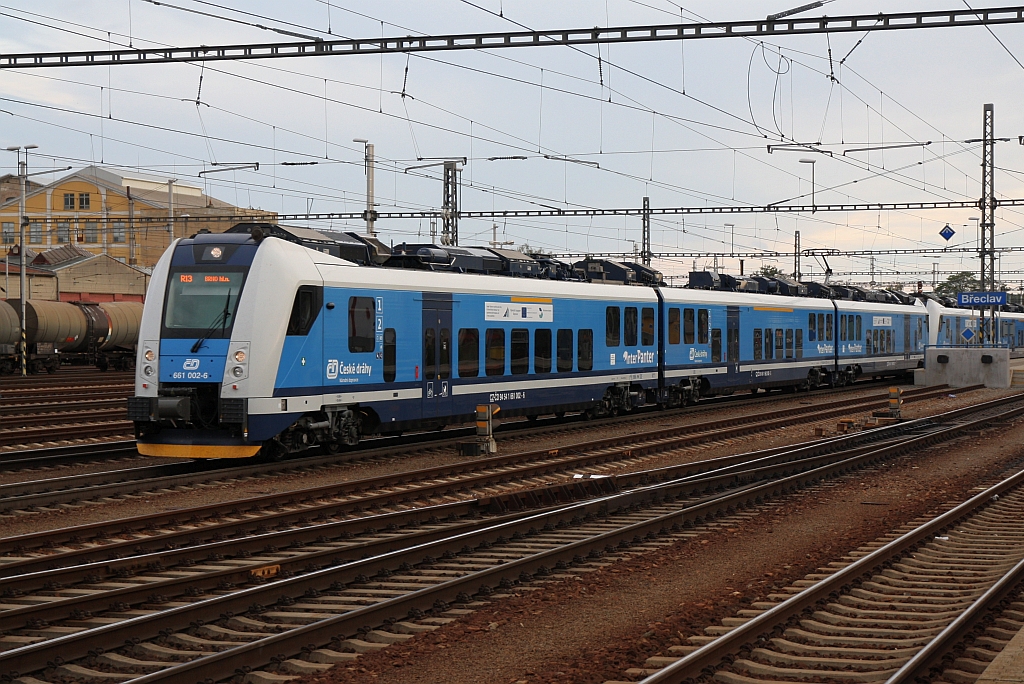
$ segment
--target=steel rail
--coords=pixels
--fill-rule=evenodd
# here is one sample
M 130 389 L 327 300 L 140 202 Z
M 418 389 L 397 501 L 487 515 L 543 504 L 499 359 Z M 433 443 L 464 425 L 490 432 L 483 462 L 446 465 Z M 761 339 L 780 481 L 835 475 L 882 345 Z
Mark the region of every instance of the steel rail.
M 643 684 L 679 684 L 701 675 L 705 668 L 715 668 L 727 657 L 779 624 L 785 622 L 830 596 L 835 591 L 874 571 L 888 561 L 908 551 L 921 542 L 960 520 L 989 502 L 996 496 L 1024 482 L 1024 471 L 1021 471 L 956 507 L 867 555 L 740 626 L 642 680 Z M 1019 415 L 1020 409 L 1013 412 Z
M 130 521 L 137 528 L 169 523 L 185 516 L 236 515 L 240 509 L 251 508 L 262 511 L 268 507 L 323 498 L 334 498 L 343 494 L 456 477 L 461 479 L 425 485 L 395 493 L 384 493 L 325 504 L 314 509 L 304 505 L 303 510 L 260 516 L 264 520 L 285 517 L 308 516 L 315 511 L 344 509 L 388 502 L 399 496 L 405 498 L 443 495 L 505 480 L 511 476 L 530 477 L 560 472 L 569 468 L 631 458 L 682 446 L 788 426 L 792 417 L 817 411 L 817 420 L 849 413 L 851 404 L 862 409 L 887 405 L 887 398 L 867 403 L 860 397 L 833 403 L 833 408 L 823 411 L 813 406 L 771 412 L 776 418 L 754 423 L 749 415 L 575 444 L 557 449 L 548 449 L 504 455 L 384 476 L 226 502 L 219 504 L 137 517 L 126 521 L 113 521 L 5 538 L 11 549 L 34 543 L 69 541 L 90 533 L 99 535 L 123 532 Z M 116 543 L 0 565 L 0 576 L 8 576 L 12 570 L 45 562 L 51 564 L 66 558 L 101 554 L 120 545 Z M 73 491 L 50 494 L 35 494 L 7 499 L 4 503 L 9 507 L 14 503 L 23 506 L 73 499 L 82 494 Z M 115 491 L 138 491 L 140 482 L 102 487 L 100 493 L 110 495 Z M 133 540 L 135 546 L 158 544 L 175 535 L 157 534 L 146 538 Z M 177 481 L 188 481 L 189 475 L 159 477 L 160 487 L 172 486 Z M 228 468 L 214 473 L 221 477 L 253 472 L 251 466 L 241 470 Z M 512 472 L 479 472 L 531 463 Z M 929 394 L 920 394 L 907 400 L 925 400 Z M 647 440 L 647 446 L 636 447 L 637 440 Z
M 402 619 L 410 609 L 432 605 L 436 601 L 455 601 L 472 586 L 483 586 L 524 573 L 531 576 L 554 562 L 585 553 L 600 553 L 618 543 L 628 544 L 644 535 L 664 533 L 672 524 L 685 525 L 710 519 L 857 468 L 951 438 L 965 430 L 1024 414 L 1024 405 L 918 437 L 763 484 L 749 486 L 678 510 L 506 563 L 293 630 L 236 647 L 138 678 L 135 682 L 195 682 L 201 675 L 218 679 L 233 675 L 236 669 L 267 660 L 273 649 L 296 653 L 313 641 L 325 642 L 340 632 L 353 632 L 369 620 Z M 63 659 L 83 657 L 90 650 L 117 648 L 159 625 L 167 633 L 219 616 L 254 610 L 251 601 L 284 590 L 295 596 L 335 581 L 352 582 L 365 573 L 385 571 L 401 563 L 416 563 L 420 554 L 457 553 L 498 533 L 527 533 L 537 525 L 582 520 L 584 515 L 606 513 L 613 502 L 622 507 L 671 500 L 674 488 L 684 490 L 692 484 L 669 482 L 570 506 L 442 540 L 322 570 L 183 606 L 0 653 L 0 667 L 8 664 L 32 671 L 48 667 L 58 656 Z M 972 407 L 974 412 L 988 412 L 1002 404 L 1019 403 L 1024 395 L 1017 395 Z
M 853 15 L 723 22 L 679 23 L 651 25 L 517 31 L 358 39 L 289 41 L 285 42 L 159 48 L 21 53 L 0 55 L 0 68 L 32 68 L 74 66 L 91 66 L 262 59 L 319 56 L 334 56 L 530 47 L 563 46 L 741 37 L 760 39 L 796 35 L 995 25 L 1024 22 L 1024 6 L 1007 7 Z

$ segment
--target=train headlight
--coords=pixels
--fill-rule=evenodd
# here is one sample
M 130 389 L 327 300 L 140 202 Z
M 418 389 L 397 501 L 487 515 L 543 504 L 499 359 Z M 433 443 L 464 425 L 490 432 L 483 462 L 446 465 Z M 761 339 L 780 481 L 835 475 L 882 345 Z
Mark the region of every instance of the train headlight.
M 155 371 L 154 367 L 150 365 L 145 365 L 143 368 L 143 374 L 148 377 L 152 377 L 154 375 Z
M 241 363 L 245 361 L 247 356 L 245 350 L 239 350 L 235 352 L 234 357 L 235 361 Z
M 240 378 L 244 375 L 245 369 L 241 366 L 236 366 L 232 368 L 232 373 L 236 378 Z
M 147 349 L 144 354 L 145 360 L 150 362 L 154 361 L 156 357 L 155 352 L 151 349 Z

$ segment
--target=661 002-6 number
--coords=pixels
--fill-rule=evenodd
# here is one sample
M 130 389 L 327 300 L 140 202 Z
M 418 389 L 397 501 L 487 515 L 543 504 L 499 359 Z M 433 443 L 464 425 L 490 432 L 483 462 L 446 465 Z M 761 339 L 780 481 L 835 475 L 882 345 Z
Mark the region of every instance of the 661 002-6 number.
M 187 379 L 204 380 L 209 379 L 210 375 L 208 372 L 186 372 L 178 371 L 171 374 L 173 380 Z

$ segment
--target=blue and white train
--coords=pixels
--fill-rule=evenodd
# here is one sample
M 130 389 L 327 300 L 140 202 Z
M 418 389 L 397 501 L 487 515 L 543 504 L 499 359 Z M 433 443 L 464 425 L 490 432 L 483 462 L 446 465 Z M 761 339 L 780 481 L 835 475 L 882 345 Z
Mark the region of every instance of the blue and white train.
M 155 267 L 141 323 L 135 396 L 128 401 L 141 453 L 156 456 L 231 458 L 294 453 L 316 445 L 335 451 L 366 436 L 470 422 L 478 404 L 497 403 L 503 416 L 561 415 L 566 412 L 606 415 L 645 405 L 680 406 L 704 396 L 779 387 L 801 389 L 846 383 L 859 376 L 897 375 L 921 366 L 925 347 L 943 325 L 921 302 L 905 305 L 688 289 L 367 266 L 254 230 L 253 236 L 243 233 L 201 234 L 174 242 Z

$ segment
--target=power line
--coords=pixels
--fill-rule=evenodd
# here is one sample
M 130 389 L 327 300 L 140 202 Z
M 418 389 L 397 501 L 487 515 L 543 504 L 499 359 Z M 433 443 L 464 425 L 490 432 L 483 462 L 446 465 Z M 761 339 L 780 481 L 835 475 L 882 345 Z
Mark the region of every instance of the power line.
M 1024 22 L 1024 6 L 972 10 L 951 10 L 777 20 L 758 19 L 753 21 L 682 23 L 637 26 L 455 34 L 428 36 L 242 44 L 175 48 L 46 52 L 9 54 L 0 57 L 0 68 L 30 68 L 266 59 L 298 57 L 491 49 L 522 47 L 562 46 L 740 37 L 754 38 L 827 33 L 993 25 Z

